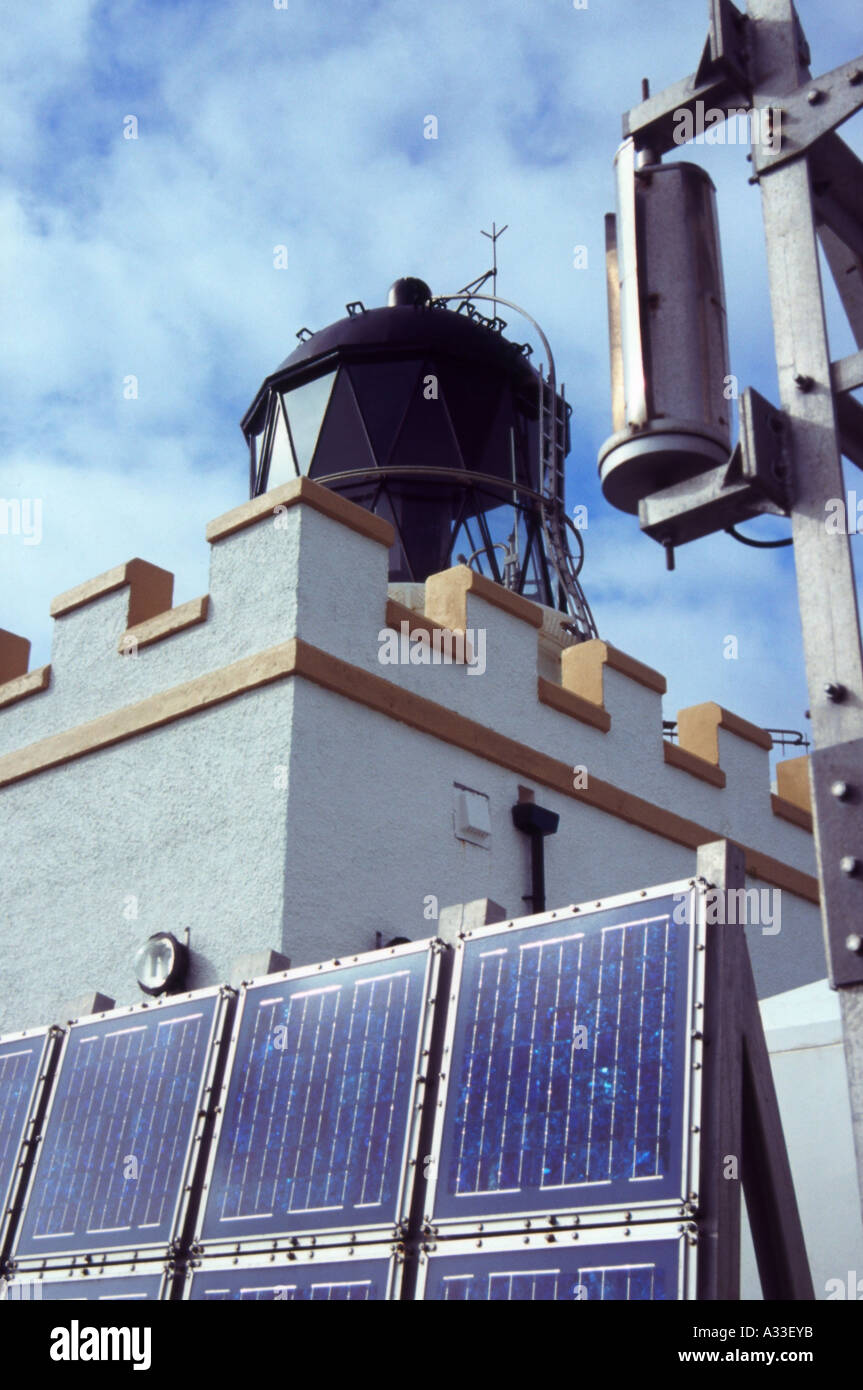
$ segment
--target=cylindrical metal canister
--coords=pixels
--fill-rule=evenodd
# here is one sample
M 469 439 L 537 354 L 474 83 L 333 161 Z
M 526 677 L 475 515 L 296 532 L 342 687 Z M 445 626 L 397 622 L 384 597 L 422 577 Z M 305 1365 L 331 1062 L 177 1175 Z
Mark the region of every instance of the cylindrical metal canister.
M 702 167 L 686 162 L 639 165 L 633 142 L 629 139 L 620 147 L 615 162 L 617 181 L 617 217 L 609 220 L 608 268 L 614 433 L 598 455 L 600 476 L 605 497 L 620 510 L 636 513 L 640 499 L 726 462 L 731 450 L 731 411 L 726 314 L 714 185 Z

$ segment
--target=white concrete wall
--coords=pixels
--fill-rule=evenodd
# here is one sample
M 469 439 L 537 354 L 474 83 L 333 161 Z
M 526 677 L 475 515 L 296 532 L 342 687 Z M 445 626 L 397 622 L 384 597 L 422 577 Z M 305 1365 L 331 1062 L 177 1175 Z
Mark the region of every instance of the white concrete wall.
M 65 1019 L 65 1003 L 96 988 L 126 1004 L 140 998 L 131 965 L 136 947 L 155 930 L 191 931 L 193 988 L 226 980 L 235 956 L 271 946 L 301 964 L 374 947 L 376 933 L 421 938 L 435 933 L 435 909 L 490 896 L 514 916 L 525 911 L 530 882 L 528 841 L 512 825 L 511 808 L 524 784 L 561 819 L 558 834 L 546 842 L 547 904 L 575 903 L 693 874 L 694 852 L 585 804 L 470 752 L 300 677 L 280 681 L 0 788 L 0 1033 Z M 486 631 L 487 669 L 481 677 L 455 666 L 381 666 L 378 636 L 386 621 L 386 548 L 303 504 L 213 545 L 208 619 L 126 658 L 116 650 L 127 623 L 127 590 L 106 595 L 56 620 L 50 688 L 0 711 L 0 757 L 297 637 L 318 648 L 549 756 L 814 874 L 812 837 L 772 814 L 767 753 L 724 729 L 719 734 L 726 789 L 716 788 L 663 762 L 661 696 L 616 670 L 605 670 L 605 703 L 613 724 L 606 734 L 537 702 L 537 631 L 474 594 L 468 594 L 467 625 Z M 835 1018 L 814 1016 L 800 1033 L 800 992 L 790 998 L 794 1035 L 776 1000 L 765 1003 L 777 1082 L 818 1292 L 863 1264 L 844 1076 Z M 814 905 L 785 891 L 779 934 L 748 928 L 759 993 L 773 995 L 820 978 L 824 971 L 819 919 Z M 452 791 L 458 782 L 488 796 L 492 832 L 485 848 L 455 838 Z M 744 1263 L 744 1296 L 759 1294 L 750 1249 Z
M 95 988 L 125 1005 L 141 1000 L 132 965 L 135 949 L 155 931 L 191 932 L 192 988 L 222 982 L 235 955 L 269 944 L 279 945 L 282 932 L 287 790 L 275 790 L 271 763 L 289 763 L 294 689 L 289 681 L 275 690 L 252 692 L 240 699 L 21 782 L 0 792 L 3 811 L 0 994 L 0 1033 L 63 1020 L 65 1003 Z
M 838 998 L 824 980 L 761 1001 L 761 1010 L 815 1290 L 816 1299 L 863 1298 L 863 1282 L 858 1293 L 855 1280 L 849 1281 L 849 1272 L 856 1272 L 856 1280 L 863 1281 L 863 1225 L 857 1191 L 856 1172 Z M 762 1298 L 748 1221 L 743 1222 L 741 1296 L 746 1299 Z
M 298 682 L 295 695 L 288 838 L 286 951 L 298 965 L 345 952 L 345 929 L 349 924 L 351 949 L 372 949 L 375 930 L 417 938 L 433 934 L 434 924 L 424 917 L 426 895 L 435 895 L 440 906 L 490 896 L 513 917 L 531 910 L 522 897 L 531 890 L 528 839 L 513 828 L 510 814 L 520 786 L 531 786 L 539 804 L 560 814 L 558 834 L 546 840 L 546 889 L 549 908 L 686 877 L 694 873 L 694 852 L 575 801 L 546 787 L 305 682 Z M 751 952 L 763 976 L 782 978 L 789 954 L 799 961 L 811 954 L 815 968 L 823 968 L 817 911 L 810 905 L 783 893 L 781 932 L 765 936 L 758 926 L 747 928 Z M 455 838 L 452 818 L 453 784 L 465 784 L 489 797 L 492 832 L 486 849 Z M 573 761 L 588 760 L 578 746 Z M 581 730 L 577 724 L 571 734 L 575 746 Z
M 420 937 L 435 931 L 423 899 L 434 894 L 440 907 L 489 895 L 517 916 L 530 883 L 527 840 L 512 827 L 510 812 L 521 782 L 561 816 L 560 832 L 546 844 L 548 904 L 580 901 L 694 873 L 694 852 L 572 799 L 299 677 L 281 681 L 0 789 L 0 1032 L 53 1021 L 69 999 L 96 988 L 127 1004 L 138 996 L 131 965 L 134 948 L 153 931 L 192 929 L 193 987 L 227 978 L 231 960 L 240 952 L 272 946 L 301 963 L 374 946 L 374 932 Z M 487 670 L 480 676 L 456 666 L 382 666 L 377 659 L 387 600 L 385 547 L 303 504 L 220 540 L 213 546 L 208 620 L 123 658 L 116 649 L 126 625 L 127 590 L 106 595 L 56 620 L 50 688 L 0 711 L 0 756 L 295 637 L 564 762 L 814 874 L 811 836 L 771 813 L 768 754 L 731 733 L 719 733 L 728 786 L 721 790 L 663 763 L 661 696 L 619 672 L 605 669 L 605 700 L 613 725 L 606 734 L 537 702 L 535 629 L 472 593 L 468 595 L 467 625 L 487 631 Z M 824 974 L 820 929 L 814 905 L 785 892 L 780 935 L 749 930 L 760 993 L 773 993 Z M 452 833 L 452 800 L 456 781 L 489 795 L 492 829 L 488 849 L 466 844 Z M 288 768 L 286 790 L 275 785 L 279 766 Z

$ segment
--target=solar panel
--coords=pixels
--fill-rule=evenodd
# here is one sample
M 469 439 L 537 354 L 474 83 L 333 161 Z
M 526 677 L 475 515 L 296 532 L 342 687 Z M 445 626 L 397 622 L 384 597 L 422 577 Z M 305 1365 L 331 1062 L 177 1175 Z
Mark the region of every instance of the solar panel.
M 229 995 L 221 989 L 174 997 L 77 1021 L 67 1030 L 26 1206 L 12 1251 L 17 1267 L 44 1260 L 67 1260 L 72 1255 L 115 1251 L 164 1252 L 178 1234 L 191 1174 L 196 1133 L 200 1133 L 206 1091 L 211 1087 L 216 1050 L 213 1045 L 222 1030 Z
M 41 1273 L 37 1276 L 18 1275 L 8 1283 L 5 1293 L 0 1295 L 10 1301 L 117 1301 L 136 1302 L 165 1299 L 168 1295 L 166 1286 L 169 1282 L 163 1270 L 148 1273 L 126 1272 L 122 1267 L 112 1266 L 108 1269 L 99 1269 Z
M 458 945 L 453 984 L 454 1007 L 448 1024 L 441 1107 L 435 1133 L 428 1219 L 436 1226 L 500 1219 L 511 1225 L 525 1216 L 591 1210 L 640 1210 L 666 1205 L 678 1210 L 688 1195 L 692 1140 L 689 1112 L 697 928 L 689 883 L 612 900 L 598 909 L 568 908 L 536 918 L 476 930 Z
M 51 1029 L 42 1029 L 0 1038 L 0 1255 L 6 1243 L 13 1214 L 21 1194 L 26 1150 L 25 1145 L 33 1136 L 41 1089 L 40 1082 L 45 1076 L 55 1048 L 57 1034 Z
M 475 1240 L 450 1240 L 421 1255 L 415 1298 L 427 1301 L 669 1301 L 695 1297 L 695 1227 L 684 1233 L 675 1223 L 637 1228 L 637 1233 L 624 1238 L 622 1230 L 586 1231 L 574 1242 L 570 1233 L 551 1246 L 545 1236 L 494 1238 L 483 1242 L 480 1250 Z
M 220 1257 L 204 1261 L 188 1272 L 184 1294 L 185 1299 L 210 1302 L 230 1300 L 255 1301 L 380 1301 L 394 1298 L 399 1264 L 389 1245 L 366 1246 L 361 1256 L 350 1254 L 347 1248 L 329 1250 L 315 1254 L 300 1249 L 289 1262 L 282 1255 L 280 1263 L 262 1262 L 260 1256 Z
M 329 1232 L 339 1239 L 393 1228 L 407 1216 L 411 1185 L 410 1154 L 415 1154 L 422 1084 L 421 1061 L 431 1024 L 431 1001 L 443 947 L 426 941 L 327 965 L 293 970 L 246 986 L 241 995 L 197 1239 L 206 1253 L 222 1242 L 245 1243 Z

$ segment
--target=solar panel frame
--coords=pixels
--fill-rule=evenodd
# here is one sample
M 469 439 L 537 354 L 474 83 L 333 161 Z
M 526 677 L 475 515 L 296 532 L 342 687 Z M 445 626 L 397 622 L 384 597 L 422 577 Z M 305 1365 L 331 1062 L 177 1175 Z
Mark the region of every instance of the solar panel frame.
M 591 1228 L 563 1234 L 558 1229 L 524 1235 L 495 1236 L 479 1241 L 472 1239 L 453 1239 L 426 1246 L 419 1253 L 413 1297 L 414 1301 L 490 1301 L 488 1289 L 484 1300 L 459 1297 L 461 1281 L 495 1275 L 502 1278 L 539 1276 L 536 1284 L 524 1288 L 534 1301 L 612 1302 L 591 1297 L 591 1285 L 582 1282 L 583 1274 L 594 1276 L 614 1271 L 644 1269 L 651 1263 L 669 1275 L 675 1298 L 666 1301 L 687 1301 L 696 1299 L 698 1236 L 695 1224 L 665 1221 L 630 1227 Z M 548 1278 L 557 1272 L 572 1279 L 574 1265 L 578 1281 L 571 1296 L 560 1299 L 549 1298 Z M 445 1279 L 451 1279 L 457 1293 L 456 1299 L 435 1297 Z M 633 1257 L 616 1263 L 615 1252 Z
M 427 1084 L 428 1061 L 434 1029 L 436 997 L 440 991 L 443 964 L 451 958 L 451 947 L 436 937 L 293 969 L 243 983 L 234 1020 L 213 1135 L 194 1225 L 193 1247 L 205 1257 L 229 1250 L 251 1253 L 291 1247 L 345 1245 L 399 1238 L 408 1225 L 417 1176 L 417 1159 Z M 316 1222 L 288 1218 L 252 1235 L 249 1227 L 244 1234 L 219 1235 L 213 1233 L 214 1206 L 219 1194 L 216 1170 L 223 1154 L 221 1147 L 229 1122 L 245 1021 L 258 993 L 313 980 L 332 980 L 335 974 L 380 968 L 381 973 L 414 957 L 425 962 L 412 1057 L 411 1083 L 398 1162 L 398 1189 L 391 1220 L 347 1221 L 318 1218 Z
M 248 1299 L 243 1301 L 315 1301 L 290 1296 L 293 1290 L 308 1290 L 314 1283 L 318 1289 L 359 1291 L 376 1281 L 383 1291 L 381 1297 L 361 1301 L 391 1301 L 399 1298 L 404 1264 L 404 1254 L 390 1243 L 371 1243 L 353 1247 L 331 1247 L 321 1250 L 299 1248 L 293 1252 L 279 1251 L 265 1258 L 262 1253 L 211 1256 L 196 1260 L 185 1270 L 180 1297 L 186 1301 L 207 1301 L 203 1294 L 206 1284 L 212 1280 L 221 1291 L 245 1286 L 247 1292 L 261 1294 L 266 1290 L 277 1289 L 283 1297 Z M 331 1298 L 326 1301 L 360 1301 L 356 1293 L 351 1298 Z M 241 1301 L 233 1292 L 231 1301 Z
M 619 1224 L 676 1216 L 689 1218 L 697 1207 L 699 1170 L 703 1012 L 704 996 L 705 884 L 692 878 L 473 929 L 462 936 L 456 949 L 443 1049 L 442 1071 L 425 1196 L 424 1233 L 453 1235 L 523 1229 L 551 1220 L 562 1227 Z M 450 1123 L 450 1101 L 458 1086 L 456 1036 L 462 1020 L 466 956 L 476 943 L 489 943 L 608 914 L 628 914 L 634 908 L 640 913 L 665 900 L 675 900 L 675 911 L 686 919 L 678 925 L 688 928 L 687 963 L 682 1002 L 678 999 L 678 1019 L 685 1022 L 678 1045 L 683 1053 L 680 1070 L 682 1123 L 674 1154 L 681 1178 L 679 1191 L 660 1199 L 627 1193 L 621 1200 L 592 1201 L 574 1187 L 569 1197 L 544 1188 L 542 1198 L 534 1201 L 496 1201 L 496 1197 L 459 1199 L 465 1215 L 447 1209 L 457 1200 L 442 1192 L 447 1128 Z
M 62 1041 L 24 1205 L 10 1250 L 14 1272 L 75 1266 L 83 1256 L 117 1265 L 145 1259 L 165 1260 L 180 1241 L 197 1181 L 215 1084 L 218 1078 L 226 1024 L 236 992 L 224 985 L 201 990 L 166 996 L 72 1020 Z M 101 1241 L 85 1231 L 65 1233 L 63 1240 L 35 1248 L 27 1226 L 32 1205 L 39 1192 L 40 1178 L 52 1154 L 52 1120 L 68 1094 L 65 1067 L 71 1067 L 73 1077 L 78 1038 L 88 1030 L 106 1031 L 121 1023 L 130 1026 L 117 1032 L 132 1032 L 136 1019 L 143 1019 L 142 1031 L 170 1012 L 199 1008 L 207 1031 L 199 1047 L 201 1064 L 194 1090 L 194 1102 L 187 1100 L 183 1111 L 189 1118 L 168 1215 L 158 1224 L 166 1232 L 149 1239 L 114 1232 L 114 1240 L 104 1232 Z
M 4 1061 L 18 1055 L 29 1055 L 27 1065 L 30 1071 L 29 1092 L 18 1116 L 11 1123 L 5 1148 L 0 1129 L 0 1262 L 6 1255 L 25 1194 L 35 1145 L 55 1066 L 62 1030 L 55 1027 L 44 1027 L 3 1035 L 0 1039 L 0 1072 Z
M 139 1301 L 166 1300 L 170 1298 L 173 1275 L 168 1267 L 129 1262 L 125 1263 L 65 1269 L 49 1269 L 14 1275 L 0 1290 L 0 1300 L 13 1301 Z

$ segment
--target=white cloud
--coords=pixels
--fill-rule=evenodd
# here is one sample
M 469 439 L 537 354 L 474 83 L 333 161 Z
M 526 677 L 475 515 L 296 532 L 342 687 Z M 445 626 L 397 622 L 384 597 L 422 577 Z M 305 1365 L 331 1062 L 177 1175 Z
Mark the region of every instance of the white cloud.
M 749 552 L 723 536 L 681 550 L 675 575 L 665 575 L 661 551 L 600 501 L 595 452 L 610 429 L 602 214 L 613 205 L 611 166 L 623 109 L 637 101 L 643 74 L 658 89 L 695 68 L 706 31 L 706 7 L 669 0 L 592 0 L 584 12 L 551 0 L 441 0 L 435 4 L 291 0 L 288 8 L 184 0 L 176 5 L 52 3 L 17 10 L 7 25 L 6 182 L 0 189 L 0 256 L 10 269 L 7 314 L 16 330 L 2 370 L 5 451 L 0 470 L 0 495 L 42 496 L 46 515 L 44 543 L 27 551 L 0 542 L 0 625 L 32 637 L 35 659 L 47 659 L 50 596 L 136 553 L 177 571 L 179 600 L 206 587 L 205 520 L 246 496 L 246 457 L 237 422 L 261 381 L 294 347 L 296 329 L 334 321 L 347 300 L 383 303 L 388 282 L 405 272 L 423 275 L 438 291 L 456 289 L 490 263 L 480 227 L 510 223 L 500 244 L 501 292 L 536 314 L 550 338 L 574 413 L 568 496 L 591 505 L 584 584 L 609 639 L 662 669 L 670 679 L 669 707 L 713 697 L 764 723 L 800 723 L 805 695 L 789 552 Z M 758 190 L 749 186 L 742 149 L 686 150 L 709 168 L 719 189 L 734 371 L 769 396 L 775 385 Z M 818 69 L 827 69 L 855 51 L 856 6 L 800 0 Z M 739 661 L 723 660 L 720 640 L 729 632 L 740 636 Z M 421 122 L 429 112 L 439 117 L 439 140 L 424 141 Z M 588 246 L 589 270 L 572 269 L 575 244 Z M 288 246 L 288 270 L 273 269 L 273 246 Z M 123 139 L 123 117 L 137 115 L 139 139 Z M 124 400 L 123 380 L 138 377 L 139 399 Z

